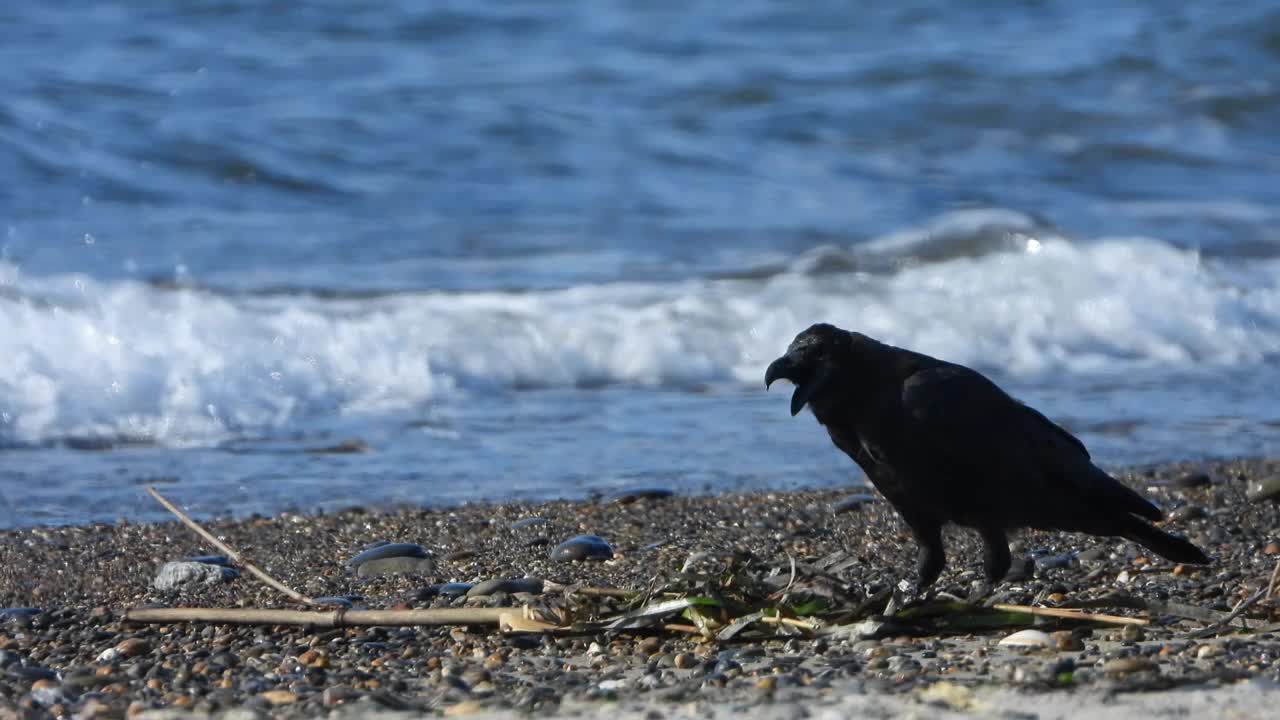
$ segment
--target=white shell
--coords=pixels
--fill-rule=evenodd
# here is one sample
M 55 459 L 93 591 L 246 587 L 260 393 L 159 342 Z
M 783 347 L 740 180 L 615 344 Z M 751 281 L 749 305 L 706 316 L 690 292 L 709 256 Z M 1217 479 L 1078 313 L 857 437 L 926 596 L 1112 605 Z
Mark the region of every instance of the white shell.
M 1020 647 L 1050 647 L 1052 643 L 1051 637 L 1042 631 L 1030 629 L 1026 629 L 1014 633 L 1000 640 L 998 645 Z

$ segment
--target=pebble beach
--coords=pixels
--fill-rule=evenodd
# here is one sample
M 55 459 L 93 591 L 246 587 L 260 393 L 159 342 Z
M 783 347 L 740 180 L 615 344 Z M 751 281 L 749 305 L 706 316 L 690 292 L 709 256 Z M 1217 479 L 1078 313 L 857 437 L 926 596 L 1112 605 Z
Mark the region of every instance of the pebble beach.
M 130 622 L 125 612 L 144 607 L 297 608 L 279 593 L 230 563 L 177 521 L 35 528 L 0 532 L 0 717 L 156 717 L 177 714 L 296 717 L 392 714 L 702 716 L 749 711 L 769 718 L 849 712 L 1000 715 L 1004 710 L 1052 716 L 1074 697 L 1096 701 L 1099 715 L 1134 699 L 1194 703 L 1194 692 L 1264 697 L 1280 685 L 1280 608 L 1263 591 L 1280 556 L 1280 461 L 1243 460 L 1134 468 L 1116 473 L 1168 511 L 1167 527 L 1190 538 L 1217 560 L 1211 567 L 1173 566 L 1122 540 L 1028 530 L 1016 536 L 1014 573 L 986 602 L 1075 609 L 1149 621 L 1144 624 L 1087 623 L 1037 617 L 1035 624 L 978 628 L 866 624 L 878 614 L 857 606 L 910 574 L 916 547 L 896 513 L 871 488 L 688 496 L 676 488 L 644 488 L 583 501 L 418 507 L 363 507 L 322 514 L 200 520 L 217 537 L 291 589 L 358 609 L 529 608 L 530 616 L 567 618 L 579 632 L 504 632 L 494 625 L 308 628 L 303 626 Z M 771 597 L 784 606 L 806 586 L 827 588 L 825 609 L 791 623 L 755 623 L 729 638 L 721 625 L 705 634 L 677 615 L 634 628 L 603 630 L 597 622 L 635 611 L 636 598 L 592 593 L 584 588 L 649 592 L 648 603 L 734 585 L 733 576 L 776 589 Z M 949 565 L 938 585 L 943 597 L 964 597 L 981 570 L 977 538 L 954 528 L 948 531 Z M 209 571 L 159 583 L 161 567 L 184 558 Z M 180 485 L 161 489 L 180 504 Z

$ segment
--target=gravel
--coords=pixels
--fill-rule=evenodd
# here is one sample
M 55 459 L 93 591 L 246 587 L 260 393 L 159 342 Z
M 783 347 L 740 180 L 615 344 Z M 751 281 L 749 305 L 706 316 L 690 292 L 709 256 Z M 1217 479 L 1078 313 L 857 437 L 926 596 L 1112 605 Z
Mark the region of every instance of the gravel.
M 208 552 L 181 524 L 121 524 L 0 531 L 0 716 L 102 718 L 179 713 L 287 717 L 435 714 L 513 717 L 523 713 L 599 714 L 604 702 L 617 717 L 720 717 L 750 712 L 765 717 L 881 715 L 912 711 L 926 715 L 1036 713 L 1043 717 L 1120 717 L 1116 709 L 1152 715 L 1151 705 L 1194 711 L 1212 698 L 1247 708 L 1279 683 L 1280 613 L 1270 600 L 1248 608 L 1249 631 L 1194 637 L 1207 623 L 1164 611 L 1144 628 L 1042 626 L 1032 645 L 999 644 L 1019 628 L 863 639 L 856 634 L 699 642 L 690 634 L 593 634 L 571 637 L 500 635 L 494 627 L 318 628 L 200 624 L 138 625 L 122 620 L 126 608 L 145 606 L 288 607 L 279 595 L 247 575 L 157 589 L 151 582 L 164 564 Z M 836 513 L 847 489 L 693 497 L 646 490 L 625 502 L 570 502 L 491 504 L 228 519 L 203 524 L 282 582 L 311 596 L 339 598 L 357 608 L 544 606 L 585 618 L 617 615 L 627 603 L 617 598 L 565 594 L 563 586 L 642 589 L 682 571 L 715 574 L 736 563 L 788 574 L 791 562 L 823 566 L 850 597 L 867 597 L 891 587 L 914 567 L 915 544 L 888 502 L 861 501 L 856 511 Z M 1133 603 L 1197 609 L 1217 618 L 1266 585 L 1280 550 L 1280 505 L 1249 490 L 1280 472 L 1280 461 L 1236 460 L 1205 466 L 1179 464 L 1137 469 L 1121 475 L 1173 514 L 1169 523 L 1218 560 L 1208 568 L 1174 566 L 1121 539 L 1026 531 L 1015 539 L 1023 577 L 1000 585 L 995 602 L 1074 607 L 1120 592 Z M 947 542 L 953 560 L 938 589 L 963 598 L 980 578 L 981 546 L 970 533 L 951 528 Z M 407 571 L 363 575 L 346 561 L 380 542 L 417 547 L 363 563 L 403 558 Z M 612 549 L 608 559 L 562 562 L 550 549 L 581 535 L 599 535 Z M 1137 609 L 1105 605 L 1101 613 L 1142 615 Z

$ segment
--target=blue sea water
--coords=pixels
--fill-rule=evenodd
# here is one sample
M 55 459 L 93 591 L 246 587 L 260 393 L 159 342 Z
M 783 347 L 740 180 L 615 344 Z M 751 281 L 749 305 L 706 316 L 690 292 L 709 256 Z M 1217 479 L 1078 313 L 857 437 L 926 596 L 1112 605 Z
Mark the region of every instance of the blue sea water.
M 1280 7 L 1256 0 L 1225 5 L 1140 2 L 851 3 L 833 0 L 716 2 L 272 2 L 237 0 L 94 2 L 45 1 L 0 7 L 0 448 L 0 527 L 162 516 L 143 489 L 154 482 L 198 515 L 307 510 L 356 504 L 579 496 L 629 485 L 664 485 L 684 493 L 844 484 L 860 475 L 808 415 L 788 417 L 786 391 L 764 392 L 763 369 L 805 325 L 823 320 L 978 367 L 1079 434 L 1108 465 L 1280 452 Z M 357 438 L 366 453 L 312 453 Z

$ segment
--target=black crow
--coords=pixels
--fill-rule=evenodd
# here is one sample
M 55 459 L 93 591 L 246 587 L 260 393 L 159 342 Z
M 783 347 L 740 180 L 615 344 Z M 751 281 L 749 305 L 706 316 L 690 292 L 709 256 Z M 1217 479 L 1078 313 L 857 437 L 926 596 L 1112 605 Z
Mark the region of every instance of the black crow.
M 919 544 L 917 593 L 930 586 L 944 569 L 945 559 L 941 530 L 946 522 L 976 529 L 984 544 L 984 568 L 988 592 L 1006 575 L 1011 563 L 1006 531 L 1025 527 L 1128 538 L 1173 562 L 1207 564 L 1211 559 L 1187 540 L 1167 534 L 1147 523 L 1164 517 L 1156 506 L 1094 465 L 1083 442 L 1036 410 L 1010 396 L 980 372 L 825 324 L 815 324 L 799 334 L 781 357 L 770 364 L 765 375 L 766 387 L 783 378 L 796 385 L 790 408 L 793 417 L 808 405 L 837 447 L 851 457 L 901 515 Z

